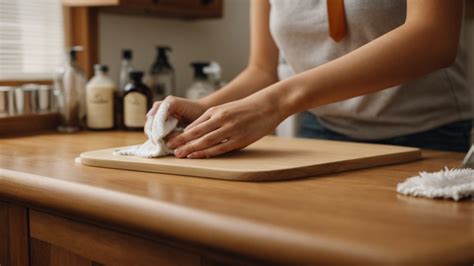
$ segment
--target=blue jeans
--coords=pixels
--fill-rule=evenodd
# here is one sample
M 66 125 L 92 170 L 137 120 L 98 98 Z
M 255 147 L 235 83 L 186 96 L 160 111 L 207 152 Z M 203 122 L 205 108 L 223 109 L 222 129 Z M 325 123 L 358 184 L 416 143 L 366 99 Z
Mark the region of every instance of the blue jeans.
M 444 150 L 448 151 L 467 152 L 471 145 L 470 138 L 472 123 L 470 120 L 462 121 L 449 124 L 423 132 L 385 139 L 372 141 L 363 140 L 358 140 L 342 134 L 340 134 L 324 127 L 319 121 L 315 115 L 309 112 L 304 112 L 302 116 L 300 128 L 298 133 L 298 137 L 345 141 L 364 142 L 382 144 L 417 147 L 427 149 Z

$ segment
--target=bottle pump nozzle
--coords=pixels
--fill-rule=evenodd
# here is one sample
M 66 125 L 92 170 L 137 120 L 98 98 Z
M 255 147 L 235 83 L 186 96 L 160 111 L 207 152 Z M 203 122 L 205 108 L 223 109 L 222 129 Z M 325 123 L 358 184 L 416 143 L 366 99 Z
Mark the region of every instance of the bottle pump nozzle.
M 167 46 L 157 46 L 158 56 L 158 60 L 161 61 L 166 62 L 166 64 L 170 64 L 168 62 L 168 52 L 170 52 L 172 51 L 171 47 Z
M 212 75 L 216 81 L 221 79 L 221 73 L 222 71 L 220 66 L 217 62 L 213 61 L 210 64 L 203 69 L 204 73 L 208 75 Z
M 208 77 L 208 75 L 204 72 L 204 68 L 210 65 L 210 63 L 208 62 L 192 62 L 191 65 L 194 69 L 194 78 L 199 79 L 207 79 Z

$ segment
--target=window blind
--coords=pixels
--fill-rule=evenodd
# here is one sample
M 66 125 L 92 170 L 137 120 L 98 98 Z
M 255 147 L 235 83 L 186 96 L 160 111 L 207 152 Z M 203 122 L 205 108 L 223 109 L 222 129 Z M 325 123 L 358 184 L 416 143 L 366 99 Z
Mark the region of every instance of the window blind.
M 63 14 L 61 0 L 0 0 L 0 80 L 23 80 L 52 79 L 57 68 L 62 62 L 64 54 L 64 47 Z

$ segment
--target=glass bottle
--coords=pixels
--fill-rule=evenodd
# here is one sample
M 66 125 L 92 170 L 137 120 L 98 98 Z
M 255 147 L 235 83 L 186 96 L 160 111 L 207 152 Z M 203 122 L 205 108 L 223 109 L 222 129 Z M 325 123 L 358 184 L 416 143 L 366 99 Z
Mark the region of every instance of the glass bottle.
M 101 130 L 112 129 L 114 126 L 114 93 L 116 90 L 116 85 L 110 78 L 108 75 L 108 67 L 105 65 L 96 64 L 95 67 L 95 76 L 86 84 L 86 124 L 88 129 Z
M 132 61 L 133 55 L 132 50 L 128 49 L 122 49 L 122 56 L 121 67 L 119 77 L 119 86 L 118 86 L 114 96 L 115 98 L 115 102 L 114 106 L 115 108 L 114 112 L 115 116 L 115 128 L 119 129 L 123 128 L 123 103 L 122 101 L 125 87 L 129 82 L 129 74 L 133 69 Z
M 132 62 L 133 55 L 132 50 L 128 49 L 123 49 L 122 52 L 122 58 L 120 74 L 119 81 L 119 89 L 123 92 L 125 87 L 129 82 L 129 71 L 130 73 L 133 69 Z
M 84 99 L 86 79 L 85 78 L 84 72 L 79 66 L 77 62 L 77 52 L 82 50 L 82 48 L 77 46 L 70 49 L 67 63 L 65 65 L 61 70 L 60 74 L 55 81 L 55 84 L 58 96 L 58 105 L 61 116 L 61 122 L 57 130 L 64 133 L 70 133 L 79 131 L 82 125 L 82 121 L 85 115 L 85 106 Z
M 147 111 L 151 108 L 152 100 L 152 94 L 150 90 L 142 81 L 144 73 L 141 71 L 132 71 L 129 75 L 130 81 L 125 87 L 125 92 L 123 98 L 123 124 L 126 129 L 131 130 L 143 130 L 146 120 L 146 115 Z
M 171 50 L 171 48 L 167 46 L 157 46 L 157 56 L 151 68 L 150 73 L 150 86 L 152 91 L 153 97 L 153 101 L 161 101 L 167 96 L 171 95 L 175 95 L 175 81 L 174 70 L 172 66 L 169 61 L 168 54 Z

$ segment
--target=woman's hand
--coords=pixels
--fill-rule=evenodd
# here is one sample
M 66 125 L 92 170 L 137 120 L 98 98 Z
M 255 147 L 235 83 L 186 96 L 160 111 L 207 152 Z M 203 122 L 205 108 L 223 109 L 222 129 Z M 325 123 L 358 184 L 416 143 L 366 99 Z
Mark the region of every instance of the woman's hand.
M 256 141 L 267 134 L 273 131 L 276 127 L 284 118 L 279 111 L 271 101 L 255 97 L 248 97 L 241 100 L 235 101 L 214 107 L 210 108 L 196 120 L 185 128 L 183 133 L 173 137 L 167 142 L 168 148 L 175 149 L 175 156 L 182 158 L 204 158 L 219 155 L 234 150 L 243 148 Z
M 202 104 L 197 101 L 193 101 L 186 99 L 172 96 L 168 96 L 164 101 L 168 102 L 170 105 L 168 112 L 168 115 L 173 116 L 177 118 L 180 124 L 186 125 L 190 123 L 195 120 L 204 113 L 207 108 Z M 158 101 L 153 104 L 153 106 L 146 115 L 148 116 L 153 116 L 158 110 L 160 106 L 163 101 Z

